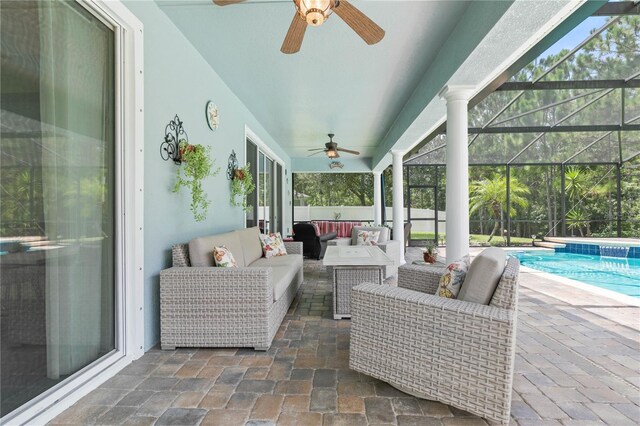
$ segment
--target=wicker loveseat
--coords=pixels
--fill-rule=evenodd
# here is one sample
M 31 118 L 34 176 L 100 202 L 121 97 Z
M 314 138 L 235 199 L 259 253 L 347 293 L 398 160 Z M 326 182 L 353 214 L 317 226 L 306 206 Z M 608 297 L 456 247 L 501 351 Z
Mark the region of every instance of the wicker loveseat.
M 178 347 L 252 347 L 258 350 L 267 350 L 303 280 L 302 242 L 285 242 L 288 255 L 269 258 L 263 258 L 258 228 L 254 227 L 218 235 L 196 238 L 188 243 L 173 246 L 173 267 L 160 272 L 161 349 L 174 349 Z M 234 256 L 238 264 L 238 268 L 221 268 L 213 266 L 213 246 L 225 245 Z
M 366 283 L 353 288 L 351 303 L 352 318 L 350 348 L 350 367 L 354 370 L 382 380 L 407 393 L 426 399 L 439 401 L 502 424 L 509 424 L 515 350 L 517 297 L 519 265 L 518 259 L 509 257 L 489 305 L 434 296 L 440 276 L 444 273 L 444 267 L 405 265 L 399 268 L 398 287 Z

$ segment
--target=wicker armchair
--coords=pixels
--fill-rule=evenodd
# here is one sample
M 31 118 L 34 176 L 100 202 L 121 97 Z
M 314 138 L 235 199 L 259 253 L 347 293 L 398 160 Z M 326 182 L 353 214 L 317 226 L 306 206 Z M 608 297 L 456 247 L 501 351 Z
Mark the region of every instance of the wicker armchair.
M 350 368 L 382 380 L 407 393 L 424 399 L 435 400 L 467 411 L 493 421 L 505 424 L 509 422 L 514 364 L 519 261 L 510 256 L 489 306 L 435 296 L 440 275 L 444 272 L 444 267 L 408 265 L 399 268 L 398 288 L 386 285 L 362 284 L 353 289 L 351 303 L 352 320 L 351 329 Z

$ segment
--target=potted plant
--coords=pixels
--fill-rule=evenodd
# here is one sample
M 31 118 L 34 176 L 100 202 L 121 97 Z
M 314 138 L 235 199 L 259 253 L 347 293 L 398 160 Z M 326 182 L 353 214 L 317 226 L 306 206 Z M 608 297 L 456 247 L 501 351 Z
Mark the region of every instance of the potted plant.
M 214 176 L 218 174 L 220 168 L 214 169 L 214 161 L 210 157 L 211 148 L 200 145 L 192 145 L 187 143 L 185 139 L 181 139 L 179 145 L 181 164 L 184 167 L 178 167 L 177 179 L 172 192 L 178 192 L 182 186 L 190 189 L 192 198 L 190 208 L 196 221 L 201 221 L 205 219 L 210 202 L 202 187 L 202 180 L 210 176 Z
M 236 169 L 233 174 L 233 178 L 231 180 L 231 190 L 230 201 L 231 205 L 241 207 L 246 211 L 247 209 L 247 195 L 254 191 L 255 187 L 250 169 L 250 163 L 246 163 L 245 167 Z
M 431 264 L 436 263 L 437 259 L 438 249 L 434 242 L 428 242 L 423 252 L 423 258 L 426 263 L 430 263 Z

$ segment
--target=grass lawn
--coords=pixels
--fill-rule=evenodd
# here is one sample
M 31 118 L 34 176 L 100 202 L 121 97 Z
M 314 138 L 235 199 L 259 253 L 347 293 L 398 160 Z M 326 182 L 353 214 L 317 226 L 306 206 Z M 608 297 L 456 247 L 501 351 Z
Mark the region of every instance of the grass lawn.
M 470 245 L 475 246 L 490 244 L 492 246 L 505 246 L 505 240 L 499 236 L 495 236 L 489 244 L 487 241 L 489 237 L 488 235 L 472 234 L 470 236 Z M 425 232 L 411 232 L 411 239 L 422 239 L 433 240 L 435 237 L 435 233 Z M 511 237 L 511 245 L 519 246 L 522 245 L 531 245 L 531 238 L 515 237 Z M 443 233 L 439 233 L 440 239 L 447 236 Z

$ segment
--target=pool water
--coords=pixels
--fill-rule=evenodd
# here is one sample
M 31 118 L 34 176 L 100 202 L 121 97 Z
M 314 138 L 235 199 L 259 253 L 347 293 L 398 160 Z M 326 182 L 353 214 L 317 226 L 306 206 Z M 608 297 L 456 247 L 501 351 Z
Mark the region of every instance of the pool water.
M 531 251 L 521 251 L 508 253 L 519 259 L 522 265 L 541 271 L 557 275 L 627 295 L 640 298 L 640 258 L 623 258 L 605 257 L 568 253 L 557 253 L 553 251 Z

